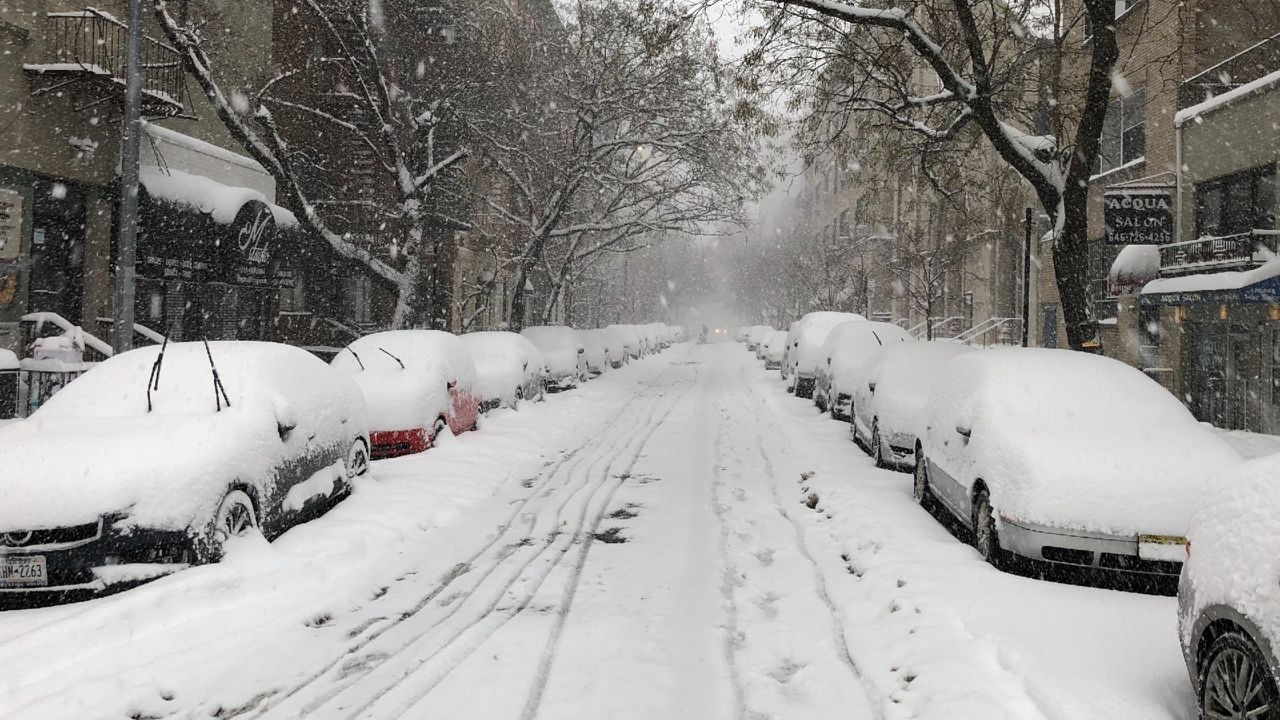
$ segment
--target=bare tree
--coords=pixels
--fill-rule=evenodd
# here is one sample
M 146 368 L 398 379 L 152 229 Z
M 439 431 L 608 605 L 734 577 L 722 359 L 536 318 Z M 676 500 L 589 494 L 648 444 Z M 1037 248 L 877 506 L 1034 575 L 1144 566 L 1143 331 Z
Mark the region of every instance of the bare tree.
M 927 143 L 945 143 L 976 127 L 1000 158 L 1028 182 L 1054 225 L 1054 262 L 1070 347 L 1080 349 L 1097 334 L 1087 300 L 1087 183 L 1094 170 L 1119 51 L 1115 33 L 1116 5 L 1112 0 L 1082 0 L 1078 15 L 1065 16 L 1059 3 L 1036 0 L 912 0 L 889 7 L 873 7 L 826 0 L 762 0 L 769 18 L 750 62 L 808 93 L 840 98 L 839 107 L 850 113 L 869 113 Z M 1062 60 L 1068 36 L 1081 21 L 1089 28 L 1087 73 L 1077 80 L 1065 77 Z M 1047 75 L 1044 92 L 1033 91 Z M 1068 143 L 1058 139 L 1070 132 Z
M 220 83 L 198 20 L 181 24 L 165 0 L 153 0 L 154 15 L 170 43 L 181 53 L 186 70 L 195 80 L 232 136 L 274 177 L 285 201 L 306 228 L 325 241 L 339 257 L 359 263 L 398 289 L 392 326 L 403 327 L 413 323 L 415 298 L 424 254 L 422 245 L 430 219 L 427 210 L 434 183 L 468 153 L 457 147 L 440 153 L 440 129 L 450 110 L 449 98 L 427 92 L 392 71 L 404 59 L 389 57 L 382 47 L 382 17 L 371 17 L 370 4 L 301 0 L 295 6 L 323 41 L 327 52 L 276 73 L 257 88 L 226 88 Z M 394 214 L 399 215 L 401 233 L 380 247 L 358 243 L 348 234 L 332 230 L 333 220 L 321 210 L 312 184 L 308 183 L 305 148 L 291 147 L 277 122 L 279 113 L 300 114 L 329 133 L 342 133 L 369 150 L 388 186 L 394 189 Z M 346 98 L 357 106 L 365 121 L 354 121 L 286 89 L 301 83 L 316 87 L 341 88 Z

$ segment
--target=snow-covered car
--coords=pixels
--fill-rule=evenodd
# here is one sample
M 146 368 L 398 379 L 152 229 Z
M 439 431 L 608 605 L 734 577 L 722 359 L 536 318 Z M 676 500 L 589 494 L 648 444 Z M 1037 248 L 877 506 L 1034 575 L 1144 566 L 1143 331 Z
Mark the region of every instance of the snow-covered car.
M 332 366 L 356 382 L 367 404 L 372 455 L 376 460 L 421 452 L 433 446 L 446 428 L 455 434 L 475 429 L 481 399 L 475 391 L 475 365 L 464 341 L 449 333 L 435 330 L 392 330 L 367 335 L 351 343 L 330 362 Z
M 928 402 L 931 391 L 947 365 L 954 358 L 971 350 L 969 346 L 957 342 L 901 342 L 883 347 L 876 353 L 865 385 L 855 387 L 851 431 L 854 441 L 862 445 L 876 461 L 877 466 L 914 470 L 916 441 L 924 435 Z
M 1175 578 L 1181 569 L 1182 549 L 1191 513 L 1214 479 L 1242 459 L 1213 429 L 1200 424 L 1178 400 L 1142 372 L 1111 358 L 1064 350 L 1005 348 L 964 353 L 947 364 L 930 397 L 925 434 L 917 450 L 914 496 L 924 505 L 939 504 L 973 532 L 975 548 L 995 566 L 1023 559 L 1155 577 Z
M 612 358 L 608 339 L 605 335 L 606 331 L 601 329 L 577 330 L 579 339 L 585 350 L 584 357 L 589 375 L 598 376 L 612 366 Z
M 737 342 L 744 343 L 747 341 L 747 337 L 750 331 L 753 326 L 739 326 L 734 332 L 733 339 Z
M 58 392 L 27 420 L 0 430 L 0 577 L 0 597 L 28 601 L 78 599 L 112 587 L 135 584 L 193 564 L 218 561 L 226 541 L 257 529 L 269 539 L 331 507 L 370 466 L 364 401 L 353 383 L 301 348 L 262 342 L 184 342 L 141 348 L 109 358 Z
M 787 333 L 783 331 L 773 330 L 766 337 L 762 345 L 764 349 L 763 357 L 766 370 L 772 370 L 780 368 L 784 357 L 786 343 Z
M 784 352 L 782 365 L 779 369 L 779 373 L 789 392 L 793 387 L 794 382 L 791 374 L 792 362 L 792 356 L 796 348 L 796 335 L 797 331 L 800 326 L 800 321 L 793 321 L 788 327 L 787 334 L 784 344 Z
M 763 325 L 755 325 L 749 329 L 746 340 L 747 349 L 753 352 L 757 351 L 767 333 L 773 332 L 773 328 Z
M 812 398 L 820 365 L 825 364 L 826 356 L 823 351 L 823 347 L 830 332 L 836 327 L 846 322 L 865 321 L 863 316 L 853 313 L 819 311 L 806 314 L 793 329 L 791 338 L 792 346 L 789 351 L 787 359 L 790 365 L 788 376 L 788 389 L 793 391 L 797 397 Z
M 821 348 L 812 395 L 816 406 L 838 420 L 851 420 L 855 396 L 858 389 L 866 389 L 872 362 L 878 351 L 888 345 L 915 341 L 912 337 L 899 326 L 886 322 L 863 321 L 841 323 L 831 330 Z
M 1218 475 L 1214 491 L 1205 495 L 1192 519 L 1179 591 L 1179 635 L 1184 658 L 1202 718 L 1274 718 L 1280 703 L 1280 690 L 1277 686 L 1280 664 L 1280 539 L 1280 454 L 1247 462 Z
M 476 395 L 482 399 L 480 409 L 485 412 L 496 407 L 514 408 L 522 400 L 543 400 L 546 372 L 541 354 L 530 341 L 517 333 L 504 331 L 483 331 L 464 334 L 458 337 L 466 346 L 474 363 L 476 372 L 474 390 Z
M 532 342 L 542 354 L 548 375 L 547 390 L 555 392 L 574 388 L 588 379 L 589 371 L 585 355 L 586 349 L 577 331 L 572 328 L 564 326 L 533 326 L 522 329 L 521 334 Z
M 637 359 L 645 355 L 643 339 L 639 330 L 635 325 L 617 324 L 612 325 L 608 325 L 605 329 L 618 333 L 623 339 L 626 347 L 627 357 L 631 359 Z
M 604 340 L 611 367 L 615 369 L 620 368 L 627 362 L 628 358 L 627 342 L 622 333 L 613 329 L 605 328 L 593 332 L 600 333 Z

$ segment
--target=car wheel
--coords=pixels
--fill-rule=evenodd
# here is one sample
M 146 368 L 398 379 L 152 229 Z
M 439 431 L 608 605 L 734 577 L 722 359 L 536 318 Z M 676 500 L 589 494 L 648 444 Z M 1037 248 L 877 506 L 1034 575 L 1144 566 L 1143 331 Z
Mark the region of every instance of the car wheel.
M 882 446 L 882 441 L 878 425 L 878 418 L 873 418 L 870 445 L 871 454 L 875 462 L 876 468 L 887 468 L 889 464 L 885 462 Z
M 370 460 L 368 447 L 363 439 L 357 439 L 352 445 L 348 453 L 346 465 L 346 475 L 348 479 L 364 476 L 368 473 Z
M 931 509 L 933 504 L 933 495 L 928 481 L 927 462 L 921 450 L 917 449 L 915 461 L 913 492 L 913 496 L 918 505 L 926 509 Z
M 225 544 L 233 537 L 244 537 L 258 528 L 258 521 L 252 500 L 246 492 L 237 489 L 229 491 L 217 509 L 207 530 L 196 542 L 196 557 L 199 563 L 216 563 L 223 557 Z
M 1271 719 L 1280 717 L 1280 699 L 1275 678 L 1266 659 L 1254 641 L 1243 632 L 1231 631 L 1218 636 L 1212 642 L 1199 669 L 1198 699 L 1202 718 L 1248 718 Z
M 984 559 L 993 566 L 999 568 L 1001 564 L 1001 550 L 992 507 L 988 491 L 980 488 L 976 493 L 973 504 L 973 511 L 972 523 L 975 547 Z
M 513 407 L 518 407 L 521 401 L 524 400 L 523 388 L 518 386 L 515 390 Z
M 439 417 L 435 422 L 433 426 L 431 438 L 431 446 L 435 446 L 441 434 L 448 426 L 446 419 L 443 417 Z

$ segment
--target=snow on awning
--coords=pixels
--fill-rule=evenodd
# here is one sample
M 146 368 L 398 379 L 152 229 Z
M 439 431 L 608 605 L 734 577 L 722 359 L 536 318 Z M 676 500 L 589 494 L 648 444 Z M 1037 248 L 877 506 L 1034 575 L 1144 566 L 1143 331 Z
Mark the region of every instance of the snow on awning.
M 246 203 L 258 201 L 268 205 L 278 226 L 285 227 L 297 227 L 298 221 L 292 212 L 275 205 L 261 192 L 253 189 L 226 185 L 210 178 L 175 169 L 165 169 L 155 166 L 142 166 L 139 172 L 139 180 L 149 195 L 156 199 L 191 209 L 209 216 L 218 225 L 231 225 Z
M 1209 273 L 1170 278 L 1160 278 L 1147 283 L 1141 290 L 1140 305 L 1242 304 L 1280 304 L 1280 259 L 1270 261 L 1252 270 Z
M 1175 126 L 1180 127 L 1189 121 L 1197 119 L 1221 107 L 1229 104 L 1239 99 L 1266 89 L 1280 82 L 1280 69 L 1267 75 L 1177 112 L 1175 116 Z
M 1111 295 L 1129 295 L 1137 293 L 1149 282 L 1158 278 L 1160 269 L 1160 254 L 1157 246 L 1149 245 L 1128 245 L 1121 249 L 1111 267 L 1108 277 L 1108 290 Z

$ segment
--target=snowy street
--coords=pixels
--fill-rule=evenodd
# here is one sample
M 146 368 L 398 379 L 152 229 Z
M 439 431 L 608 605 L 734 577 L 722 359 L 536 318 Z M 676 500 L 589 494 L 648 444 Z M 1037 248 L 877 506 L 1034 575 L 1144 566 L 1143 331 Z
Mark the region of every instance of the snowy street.
M 479 431 L 447 439 L 432 452 L 373 463 L 373 472 L 334 510 L 267 545 L 259 536 L 235 540 L 224 563 L 201 566 L 92 603 L 0 613 L 0 718 L 481 718 L 489 719 L 656 718 L 938 718 L 1193 718 L 1193 701 L 1176 638 L 1176 599 L 1051 583 L 999 573 L 912 501 L 910 474 L 876 469 L 840 424 L 785 393 L 781 382 L 738 344 L 680 344 L 568 393 L 486 416 Z

